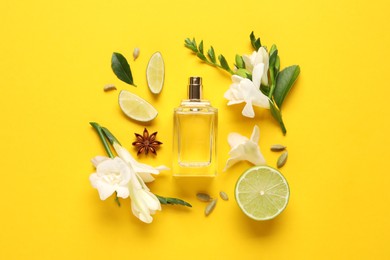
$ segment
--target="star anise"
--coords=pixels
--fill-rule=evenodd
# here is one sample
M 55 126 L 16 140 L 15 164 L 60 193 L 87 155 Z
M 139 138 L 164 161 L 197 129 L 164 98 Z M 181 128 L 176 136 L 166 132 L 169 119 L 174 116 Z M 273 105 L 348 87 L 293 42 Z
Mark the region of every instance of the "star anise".
M 145 128 L 142 135 L 135 133 L 136 139 L 136 141 L 132 143 L 138 150 L 137 155 L 138 155 L 144 152 L 146 156 L 150 150 L 150 152 L 156 155 L 156 149 L 163 143 L 161 142 L 156 140 L 157 131 L 150 135 L 147 129 Z

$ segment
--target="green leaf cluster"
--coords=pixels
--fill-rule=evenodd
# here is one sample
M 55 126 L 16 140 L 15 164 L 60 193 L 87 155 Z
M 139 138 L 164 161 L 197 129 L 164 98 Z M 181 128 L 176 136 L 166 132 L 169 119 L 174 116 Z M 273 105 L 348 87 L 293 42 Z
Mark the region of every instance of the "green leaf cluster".
M 210 47 L 207 52 L 207 58 L 204 52 L 203 39 L 198 46 L 194 37 L 192 40 L 190 38 L 186 38 L 185 41 L 185 47 L 189 48 L 196 56 L 207 64 L 224 70 L 231 74 L 235 74 L 234 73 L 230 67 L 225 57 L 221 54 L 218 57 L 218 62 L 217 60 L 215 52 L 213 46 Z
M 130 67 L 130 66 L 126 59 L 122 54 L 114 52 L 112 55 L 111 63 L 111 67 L 115 75 L 121 80 L 127 83 L 136 87 L 136 86 L 133 81 L 132 73 Z
M 270 85 L 266 92 L 269 98 L 270 106 L 270 110 L 272 115 L 279 124 L 284 135 L 287 131 L 282 117 L 281 108 L 284 101 L 296 80 L 300 72 L 300 68 L 298 65 L 294 65 L 287 67 L 280 71 L 280 59 L 276 45 L 272 45 L 272 46 L 269 52 L 269 71 Z M 254 37 L 253 32 L 250 36 L 251 42 Z M 260 89 L 265 93 L 264 89 Z

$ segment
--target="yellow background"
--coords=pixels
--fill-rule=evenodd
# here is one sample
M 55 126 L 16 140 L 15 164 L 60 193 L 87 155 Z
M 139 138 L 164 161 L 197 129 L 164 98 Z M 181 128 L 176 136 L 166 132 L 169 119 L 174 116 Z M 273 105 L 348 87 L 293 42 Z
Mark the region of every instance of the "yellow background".
M 20 1 L 2 0 L 0 4 L 0 53 L 1 169 L 0 188 L 1 206 L 0 259 L 192 259 L 390 259 L 389 158 L 389 83 L 390 9 L 387 1 L 338 0 L 322 1 L 204 1 L 75 1 Z M 125 118 L 117 104 L 117 96 L 120 89 L 127 89 L 150 101 L 159 111 L 158 117 L 147 127 L 151 131 L 158 131 L 158 139 L 164 142 L 156 157 L 142 157 L 141 161 L 153 165 L 170 164 L 172 159 L 172 110 L 186 94 L 187 78 L 192 75 L 201 75 L 204 80 L 204 96 L 219 108 L 219 176 L 212 181 L 194 180 L 174 180 L 168 172 L 163 172 L 150 187 L 154 193 L 182 198 L 193 204 L 193 209 L 165 205 L 150 225 L 142 223 L 132 215 L 128 198 L 119 209 L 112 198 L 102 202 L 89 182 L 89 175 L 94 170 L 89 160 L 99 154 L 104 155 L 104 149 L 89 122 L 95 121 L 109 128 L 132 153 L 133 132 L 142 132 L 144 126 Z M 283 114 L 288 133 L 284 136 L 267 111 L 256 109 L 256 119 L 245 119 L 240 115 L 242 106 L 227 107 L 223 94 L 232 82 L 228 74 L 203 64 L 184 47 L 185 37 L 203 39 L 206 50 L 211 45 L 232 64 L 235 54 L 250 53 L 249 35 L 252 30 L 261 38 L 263 44 L 270 47 L 274 42 L 278 47 L 282 68 L 294 64 L 301 65 L 301 74 L 283 108 Z M 270 144 L 278 143 L 287 144 L 290 156 L 282 172 L 290 184 L 291 198 L 287 209 L 275 220 L 264 222 L 252 221 L 240 211 L 234 200 L 234 185 L 241 173 L 251 165 L 244 162 L 223 173 L 228 151 L 227 134 L 234 131 L 249 136 L 256 123 L 261 129 L 260 146 L 269 165 L 274 165 L 278 155 L 269 151 Z M 156 51 L 161 51 L 166 67 L 164 90 L 155 98 L 147 88 L 145 74 L 148 59 Z M 111 54 L 115 51 L 123 54 L 129 59 L 137 89 L 116 79 L 110 68 Z M 221 189 L 228 193 L 230 201 L 219 201 L 215 211 L 207 218 L 203 214 L 205 204 L 196 200 L 195 192 L 204 191 L 216 196 Z M 104 93 L 103 86 L 109 83 L 116 84 L 118 91 Z M 131 57 L 134 46 L 141 49 L 140 57 L 134 62 Z

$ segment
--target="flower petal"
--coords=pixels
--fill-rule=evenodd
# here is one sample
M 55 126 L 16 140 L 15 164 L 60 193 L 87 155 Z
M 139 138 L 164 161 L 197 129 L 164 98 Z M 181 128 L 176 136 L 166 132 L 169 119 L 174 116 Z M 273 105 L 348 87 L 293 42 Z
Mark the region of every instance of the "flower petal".
M 250 118 L 254 118 L 255 114 L 252 106 L 252 102 L 251 101 L 247 101 L 247 102 L 243 110 L 242 111 L 242 115 Z
M 255 165 L 260 165 L 265 164 L 265 160 L 263 156 L 260 151 L 258 144 L 251 141 L 250 141 L 245 144 L 245 157 L 241 157 Z
M 242 103 L 245 101 L 243 100 L 232 100 L 227 103 L 228 106 Z
M 155 195 L 149 191 L 144 190 L 140 190 L 140 197 L 141 195 L 144 202 L 147 206 L 149 210 L 154 210 L 152 211 L 161 210 L 161 205 L 159 201 Z
M 103 156 L 95 156 L 91 161 L 95 168 L 97 168 L 97 165 L 106 160 L 110 158 Z
M 226 98 L 228 100 L 233 101 L 238 100 L 242 100 L 243 98 L 242 92 L 240 89 L 240 82 L 235 83 L 231 84 L 229 89 L 224 93 L 224 98 Z M 240 77 L 236 77 L 239 78 L 241 79 L 239 80 L 244 80 Z M 233 77 L 232 78 L 233 80 Z
M 146 183 L 152 182 L 156 179 L 149 173 L 146 173 L 140 172 L 138 174 L 141 179 Z
M 264 71 L 264 65 L 263 63 L 259 63 L 253 68 L 252 75 L 252 81 L 254 85 L 258 90 L 260 87 L 261 79 L 263 75 Z
M 106 183 L 99 181 L 97 183 L 96 189 L 97 188 L 99 195 L 101 200 L 104 200 L 111 196 L 115 191 L 115 187 Z
M 256 99 L 254 100 L 253 101 L 253 105 L 259 107 L 263 108 L 268 109 L 270 108 L 269 99 L 269 98 L 259 91 L 259 92 Z
M 258 143 L 260 135 L 260 131 L 259 127 L 255 124 L 250 140 L 247 138 L 240 135 L 241 134 L 233 133 L 229 134 L 228 141 L 232 148 L 229 152 L 229 158 L 226 163 L 224 171 L 233 165 L 240 161 L 245 160 L 255 165 L 265 164 L 265 160 L 260 150 Z M 233 147 L 231 144 L 233 139 Z
M 157 169 L 159 171 L 166 171 L 171 169 L 169 168 L 168 167 L 164 165 L 161 165 L 154 168 Z
M 228 142 L 231 148 L 234 148 L 240 144 L 244 144 L 247 140 L 248 142 L 248 138 L 237 133 L 230 133 L 228 136 Z
M 256 124 L 253 129 L 252 136 L 251 134 L 250 140 L 257 144 L 259 142 L 260 134 L 260 130 L 258 126 Z
M 96 173 L 92 173 L 94 174 L 91 174 L 89 178 L 92 186 L 94 187 L 92 188 L 97 188 L 97 183 L 99 179 L 99 178 Z
M 229 151 L 229 158 L 226 163 L 224 170 L 225 171 L 232 166 L 240 161 L 245 160 L 245 151 L 244 146 L 247 141 L 248 143 L 248 139 L 246 137 L 246 141 L 236 146 Z
M 125 198 L 129 197 L 129 191 L 128 187 L 119 187 L 116 189 L 117 195 L 117 197 L 120 197 L 125 199 Z
M 244 79 L 244 78 L 238 75 L 232 75 L 231 78 L 233 83 L 238 84 Z
M 262 46 L 259 50 L 259 54 L 260 52 L 262 56 L 262 62 L 264 65 L 264 72 L 266 73 L 263 73 L 261 82 L 265 85 L 268 85 L 268 77 L 267 73 L 269 68 L 269 56 L 267 50 L 263 47 Z
M 153 221 L 153 217 L 151 215 L 147 214 L 144 212 L 140 211 L 136 203 L 135 203 L 133 199 L 131 202 L 131 207 L 133 215 L 135 216 L 143 222 L 148 224 L 152 222 Z
M 223 171 L 225 171 L 232 166 L 237 163 L 241 161 L 241 159 L 237 157 L 238 158 L 230 158 L 228 159 L 224 168 Z

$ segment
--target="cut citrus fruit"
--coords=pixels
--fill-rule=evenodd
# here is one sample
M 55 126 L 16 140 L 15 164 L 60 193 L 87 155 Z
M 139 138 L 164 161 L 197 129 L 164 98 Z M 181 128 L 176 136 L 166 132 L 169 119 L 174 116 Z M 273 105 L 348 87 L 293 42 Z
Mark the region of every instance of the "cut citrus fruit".
M 120 90 L 118 101 L 119 101 L 119 105 L 122 111 L 129 117 L 134 120 L 141 122 L 148 122 L 154 119 L 158 115 L 158 111 L 149 103 L 145 100 L 138 96 L 126 90 Z
M 268 166 L 254 166 L 243 173 L 237 181 L 235 189 L 235 197 L 238 204 L 242 211 L 249 217 L 255 220 L 267 220 L 272 219 L 279 215 L 287 206 L 289 198 L 289 187 L 287 181 L 279 171 Z
M 148 87 L 153 94 L 159 94 L 161 91 L 163 87 L 164 81 L 164 76 L 165 72 L 164 63 L 162 56 L 160 52 L 155 52 L 151 57 L 148 63 L 146 73 Z

